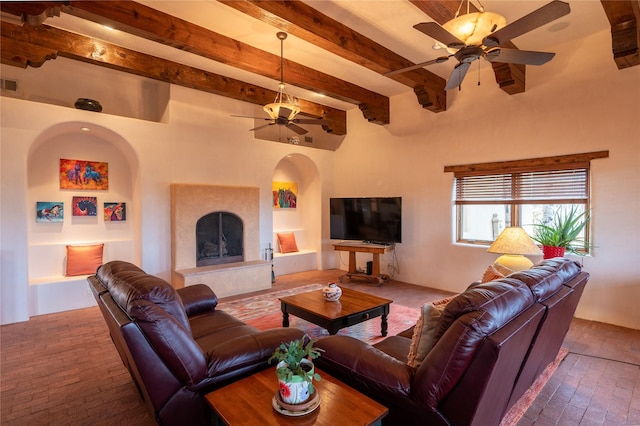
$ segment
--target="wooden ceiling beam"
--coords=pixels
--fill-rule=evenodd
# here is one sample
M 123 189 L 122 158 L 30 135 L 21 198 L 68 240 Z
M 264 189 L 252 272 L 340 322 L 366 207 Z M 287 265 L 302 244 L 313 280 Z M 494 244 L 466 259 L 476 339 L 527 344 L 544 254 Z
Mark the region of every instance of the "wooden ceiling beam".
M 491 63 L 494 72 L 496 81 L 502 90 L 511 95 L 525 92 L 526 88 L 526 66 L 518 64 L 498 63 Z M 415 6 L 436 22 L 441 25 L 454 18 L 457 11 L 461 3 L 459 0 L 445 0 L 441 1 L 429 0 L 408 0 Z M 510 41 L 501 46 L 513 49 L 518 48 Z M 470 2 L 470 12 L 478 12 L 479 10 Z M 467 12 L 465 3 L 463 12 Z
M 3 64 L 15 66 L 22 68 L 32 67 L 39 68 L 48 60 L 57 58 L 57 51 L 54 49 L 37 46 L 2 36 L 0 41 L 2 46 L 1 53 L 1 61 Z
M 313 8 L 299 0 L 258 1 L 254 0 L 218 0 L 222 3 L 302 39 L 350 61 L 380 74 L 414 65 L 414 63 Z M 434 112 L 446 111 L 446 92 L 444 88 L 447 83 L 444 79 L 425 69 L 419 69 L 389 77 L 407 86 L 413 88 L 422 107 Z
M 209 72 L 121 47 L 99 40 L 43 25 L 35 27 L 26 25 L 20 26 L 1 22 L 2 46 L 2 63 L 21 67 L 38 66 L 48 59 L 54 59 L 58 56 L 81 61 L 145 77 L 259 105 L 263 105 L 272 102 L 276 95 L 274 91 Z M 333 123 L 322 127 L 328 132 L 338 135 L 346 135 L 346 112 L 341 110 L 299 99 L 302 114 L 312 117 L 329 119 Z
M 276 80 L 280 80 L 280 56 L 269 53 L 186 21 L 132 1 L 69 1 L 61 3 L 63 12 L 104 25 L 144 38 L 192 53 L 219 62 Z M 351 83 L 294 62 L 284 59 L 284 80 L 288 84 L 309 90 L 359 106 L 368 121 L 380 124 L 389 124 L 389 98 Z M 45 7 L 53 2 L 44 2 Z
M 622 69 L 638 65 L 640 64 L 639 43 L 640 45 L 640 2 L 636 0 L 630 1 L 623 1 L 601 0 L 601 3 L 611 25 L 613 57 L 618 69 Z

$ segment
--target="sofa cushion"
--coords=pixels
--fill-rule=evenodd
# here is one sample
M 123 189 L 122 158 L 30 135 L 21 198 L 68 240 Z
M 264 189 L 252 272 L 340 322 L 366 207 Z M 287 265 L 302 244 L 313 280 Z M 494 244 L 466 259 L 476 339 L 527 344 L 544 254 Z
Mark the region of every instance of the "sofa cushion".
M 164 308 L 152 301 L 140 298 L 131 301 L 128 306 L 128 313 L 140 327 L 158 355 L 180 381 L 188 386 L 199 383 L 205 378 L 207 371 L 207 358 L 205 354 L 191 336 L 190 332 L 173 315 L 168 315 Z
M 159 306 L 168 314 L 175 318 L 190 335 L 191 330 L 184 306 L 176 290 L 167 282 L 157 277 L 149 275 L 134 265 L 128 266 L 121 263 L 115 265 L 117 272 L 112 271 L 112 265 L 110 261 L 98 269 L 97 276 L 107 287 L 116 303 L 133 318 L 131 307 L 134 301 L 146 300 Z
M 279 244 L 281 254 L 282 253 L 290 253 L 299 251 L 297 245 L 294 233 L 277 233 L 277 237 Z
M 454 297 L 446 306 L 442 313 L 436 334 L 437 341 L 458 318 L 470 312 L 479 311 L 485 313 L 485 317 L 491 317 L 490 321 L 485 319 L 486 332 L 489 333 L 494 331 L 534 303 L 533 296 L 527 286 L 520 281 L 512 278 L 503 278 L 499 280 L 477 285 Z
M 444 305 L 436 306 L 431 303 L 422 305 L 421 314 L 415 326 L 407 360 L 408 365 L 412 367 L 417 368 L 422 362 L 435 343 L 435 335 L 438 329 L 438 325 Z
M 427 303 L 422 306 L 421 314 L 414 328 L 411 343 L 407 360 L 408 365 L 415 368 L 419 366 L 436 343 L 436 335 L 441 314 L 447 304 L 453 297 L 450 297 L 439 301 Z
M 581 271 L 582 267 L 579 263 L 566 258 L 554 258 L 541 261 L 532 267 L 532 269 L 549 269 L 555 271 L 560 277 L 564 284 L 578 275 Z
M 99 244 L 95 245 L 88 245 L 80 246 L 66 245 L 66 267 L 65 276 L 72 276 L 94 274 L 99 266 L 102 264 L 104 244 Z
M 556 293 L 564 284 L 575 276 L 581 271 L 581 267 L 576 263 L 568 259 L 560 258 L 546 260 L 536 265 L 529 269 L 515 273 L 510 276 L 523 282 L 529 287 L 537 301 L 544 301 Z
M 498 263 L 495 263 L 490 265 L 485 271 L 481 279 L 481 283 L 486 283 L 498 279 L 503 278 L 509 275 L 514 272 L 514 271 L 509 268 Z
M 498 271 L 494 264 L 488 266 L 488 267 L 485 271 L 481 279 L 481 283 L 484 283 L 492 281 L 497 279 L 504 278 L 505 275 Z

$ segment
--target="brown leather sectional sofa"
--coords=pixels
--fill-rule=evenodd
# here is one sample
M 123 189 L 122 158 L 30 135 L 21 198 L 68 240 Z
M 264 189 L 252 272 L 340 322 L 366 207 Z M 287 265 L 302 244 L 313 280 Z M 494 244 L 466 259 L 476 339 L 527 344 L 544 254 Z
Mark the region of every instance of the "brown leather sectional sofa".
M 344 381 L 389 408 L 389 415 L 382 420 L 385 425 L 498 425 L 506 412 L 531 385 L 548 364 L 555 359 L 563 341 L 589 275 L 576 263 L 567 259 L 560 258 L 543 261 L 529 270 L 515 273 L 498 280 L 482 284 L 474 284 L 447 304 L 439 320 L 436 333 L 437 342 L 417 369 L 407 365 L 412 330 L 388 338 L 374 345 L 346 336 L 328 336 L 319 340 L 316 345 L 326 351 L 315 362 L 317 366 Z
M 152 411 L 159 425 L 203 425 L 212 423 L 211 413 L 203 396 L 210 391 L 268 366 L 266 361 L 281 343 L 301 338 L 303 334 L 301 330 L 283 328 L 261 331 L 216 308 L 218 298 L 206 285 L 195 285 L 176 290 L 166 281 L 148 274 L 133 264 L 121 261 L 114 261 L 103 265 L 87 280 L 108 326 L 111 337 L 142 397 Z

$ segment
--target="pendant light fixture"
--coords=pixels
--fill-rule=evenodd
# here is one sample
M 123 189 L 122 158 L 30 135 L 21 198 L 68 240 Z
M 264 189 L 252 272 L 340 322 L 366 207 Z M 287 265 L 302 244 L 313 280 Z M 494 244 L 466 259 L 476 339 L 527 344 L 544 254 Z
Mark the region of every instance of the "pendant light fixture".
M 484 38 L 497 30 L 506 26 L 506 20 L 502 15 L 491 12 L 485 12 L 483 5 L 478 0 L 479 8 L 479 12 L 471 12 L 470 7 L 470 0 L 462 0 L 453 19 L 452 19 L 441 26 L 463 42 L 465 46 L 481 46 Z M 453 48 L 441 45 L 451 53 L 455 53 L 461 46 L 456 46 Z M 466 13 L 459 15 L 465 2 L 466 1 Z
M 276 37 L 280 40 L 281 46 L 280 81 L 275 99 L 273 103 L 268 104 L 263 107 L 264 111 L 268 114 L 271 119 L 276 120 L 279 118 L 283 118 L 289 120 L 293 120 L 296 115 L 300 112 L 300 108 L 297 103 L 297 98 L 291 96 L 286 92 L 284 80 L 284 70 L 283 45 L 284 41 L 287 37 L 287 33 L 283 32 L 278 32 Z

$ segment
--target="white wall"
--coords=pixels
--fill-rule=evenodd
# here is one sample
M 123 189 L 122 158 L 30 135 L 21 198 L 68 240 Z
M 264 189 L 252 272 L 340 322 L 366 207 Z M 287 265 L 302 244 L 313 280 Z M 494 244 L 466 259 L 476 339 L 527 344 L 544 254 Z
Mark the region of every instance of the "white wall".
M 171 85 L 169 106 L 162 123 L 127 118 L 1 97 L 0 153 L 0 232 L 1 322 L 6 323 L 28 319 L 27 230 L 33 207 L 27 196 L 28 159 L 31 146 L 54 127 L 73 122 L 95 124 L 116 134 L 138 159 L 138 170 L 132 170 L 134 189 L 132 207 L 141 214 L 139 256 L 142 269 L 168 279 L 170 274 L 170 247 L 169 184 L 174 182 L 258 186 L 261 192 L 260 237 L 262 250 L 272 239 L 271 184 L 278 162 L 288 154 L 303 154 L 318 169 L 317 178 L 310 177 L 308 184 L 322 195 L 314 211 L 321 216 L 321 232 L 322 267 L 341 267 L 329 241 L 328 199 L 332 196 L 399 195 L 403 197 L 403 243 L 397 246 L 400 271 L 396 276 L 398 280 L 460 292 L 496 258 L 483 248 L 457 245 L 452 241 L 452 175 L 442 172 L 445 165 L 506 160 L 608 150 L 611 158 L 593 161 L 594 255 L 584 259 L 584 268 L 593 275 L 576 313 L 581 317 L 640 329 L 640 311 L 635 306 L 640 297 L 640 149 L 637 138 L 640 133 L 640 67 L 618 71 L 611 58 L 608 30 L 578 44 L 562 46 L 554 60 L 541 67 L 527 67 L 527 93 L 509 96 L 497 88 L 489 67 L 482 67 L 480 88 L 476 86 L 476 72 L 470 72 L 461 92 L 451 91 L 448 111 L 436 114 L 421 109 L 412 92 L 391 99 L 391 124 L 385 127 L 367 123 L 357 109 L 348 112 L 348 134 L 336 152 L 253 139 L 245 121 L 229 115 L 253 115 L 252 105 Z M 51 73 L 50 61 L 41 70 L 43 77 Z M 113 71 L 105 71 L 105 82 Z
M 554 60 L 541 67 L 527 67 L 527 92 L 509 97 L 496 86 L 490 67 L 483 68 L 480 88 L 475 70 L 468 75 L 461 92 L 451 90 L 448 111 L 438 114 L 420 110 L 412 93 L 392 98 L 391 124 L 383 128 L 366 123 L 356 111 L 348 113 L 349 137 L 335 153 L 335 196 L 382 195 L 393 193 L 403 196 L 403 243 L 396 246 L 400 268 L 398 280 L 460 292 L 472 281 L 478 279 L 496 256 L 485 252 L 487 247 L 458 245 L 453 242 L 452 174 L 442 172 L 445 166 L 450 165 L 531 158 L 605 150 L 609 150 L 611 158 L 594 160 L 592 166 L 593 243 L 597 246 L 590 257 L 583 258 L 584 268 L 592 276 L 576 312 L 579 317 L 640 329 L 640 311 L 636 308 L 640 295 L 640 140 L 640 67 L 618 71 L 612 59 L 609 32 L 603 32 L 579 45 L 564 45 Z
M 28 259 L 28 230 L 34 217 L 34 205 L 28 194 L 28 166 L 32 148 L 46 135 L 54 134 L 61 127 L 68 134 L 71 127 L 85 126 L 106 129 L 121 138 L 120 151 L 137 158 L 137 170 L 131 170 L 133 199 L 127 209 L 139 212 L 140 218 L 138 244 L 135 255 L 144 270 L 170 280 L 170 218 L 169 183 L 204 183 L 222 185 L 256 186 L 260 188 L 260 249 L 272 241 L 271 181 L 278 161 L 290 154 L 303 154 L 311 159 L 326 185 L 331 185 L 333 152 L 253 139 L 243 120 L 232 118 L 230 114 L 249 115 L 252 105 L 172 85 L 167 122 L 161 123 L 77 110 L 72 108 L 4 97 L 0 98 L 1 118 L 0 148 L 1 158 L 0 210 L 1 224 L 0 249 L 2 256 L 0 267 L 1 323 L 8 323 L 26 320 L 35 313 L 29 308 Z M 57 181 L 57 172 L 46 185 L 53 188 Z M 105 70 L 104 82 L 115 71 Z M 43 67 L 44 77 L 48 71 L 46 63 Z M 60 242 L 65 243 L 66 236 L 60 235 Z M 87 137 L 87 144 L 96 142 Z

